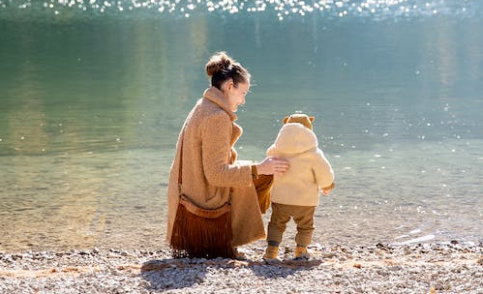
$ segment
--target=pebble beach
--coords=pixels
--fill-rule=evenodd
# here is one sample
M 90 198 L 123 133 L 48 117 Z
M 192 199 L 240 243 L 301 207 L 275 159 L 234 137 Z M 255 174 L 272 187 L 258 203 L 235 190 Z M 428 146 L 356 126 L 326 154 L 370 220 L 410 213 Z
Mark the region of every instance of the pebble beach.
M 309 249 L 312 256 L 309 260 L 294 260 L 292 248 L 280 248 L 279 261 L 267 263 L 262 260 L 264 249 L 262 241 L 239 249 L 246 255 L 247 260 L 217 259 L 172 259 L 170 249 L 166 247 L 156 251 L 127 251 L 112 249 L 71 250 L 66 252 L 32 251 L 14 253 L 0 252 L 0 293 L 431 293 L 458 293 L 483 294 L 483 244 L 465 245 L 453 241 L 446 244 L 434 244 L 392 245 L 378 243 L 371 246 L 312 245 Z

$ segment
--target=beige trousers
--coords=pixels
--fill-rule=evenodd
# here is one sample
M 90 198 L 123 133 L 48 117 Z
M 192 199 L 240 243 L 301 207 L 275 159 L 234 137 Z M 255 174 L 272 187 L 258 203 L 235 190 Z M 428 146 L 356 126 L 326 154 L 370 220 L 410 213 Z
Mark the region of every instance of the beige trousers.
M 307 246 L 311 244 L 314 227 L 314 218 L 315 206 L 302 206 L 288 205 L 276 203 L 272 203 L 272 212 L 270 221 L 268 227 L 267 241 L 269 245 L 277 246 L 281 243 L 283 234 L 286 229 L 287 224 L 292 217 L 297 226 L 297 233 L 295 237 L 295 241 L 298 246 Z

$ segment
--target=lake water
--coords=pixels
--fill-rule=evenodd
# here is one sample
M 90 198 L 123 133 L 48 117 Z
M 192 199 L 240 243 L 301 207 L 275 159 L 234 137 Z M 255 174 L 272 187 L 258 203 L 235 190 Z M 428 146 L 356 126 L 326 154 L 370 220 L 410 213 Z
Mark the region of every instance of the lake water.
M 378 242 L 401 244 L 458 241 L 469 244 L 483 242 L 483 18 L 483 3 L 478 0 L 456 1 L 431 0 L 425 1 L 273 1 L 83 1 L 55 0 L 50 1 L 0 0 L 0 250 L 60 250 L 90 248 L 156 249 L 165 243 L 166 188 L 177 135 L 186 115 L 208 84 L 203 65 L 214 51 L 224 50 L 244 64 L 252 74 L 254 84 L 237 121 L 245 130 L 237 146 L 240 159 L 260 160 L 278 132 L 283 116 L 299 111 L 315 116 L 314 130 L 336 173 L 336 190 L 317 207 L 314 243 L 374 244 Z M 293 224 L 283 241 L 292 244 Z

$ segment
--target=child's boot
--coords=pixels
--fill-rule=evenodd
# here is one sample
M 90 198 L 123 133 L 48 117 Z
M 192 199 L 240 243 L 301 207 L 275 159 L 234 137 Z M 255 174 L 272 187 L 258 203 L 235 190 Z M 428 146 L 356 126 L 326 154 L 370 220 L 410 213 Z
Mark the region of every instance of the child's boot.
M 267 246 L 265 253 L 263 257 L 263 260 L 268 261 L 272 261 L 277 260 L 278 253 L 279 249 L 278 246 L 274 246 L 271 245 Z
M 295 259 L 302 259 L 307 260 L 311 257 L 310 256 L 308 252 L 306 247 L 305 246 L 301 246 L 297 245 L 295 249 Z

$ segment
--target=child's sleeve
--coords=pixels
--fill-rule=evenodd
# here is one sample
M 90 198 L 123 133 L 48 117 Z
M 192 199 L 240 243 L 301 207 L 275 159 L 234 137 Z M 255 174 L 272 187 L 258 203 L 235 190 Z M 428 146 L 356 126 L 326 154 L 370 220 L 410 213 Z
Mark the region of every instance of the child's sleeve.
M 332 168 L 329 162 L 324 155 L 322 151 L 323 150 L 318 149 L 316 155 L 318 160 L 314 160 L 315 163 L 313 167 L 316 180 L 317 184 L 319 187 L 321 189 L 329 187 L 334 183 L 334 173 Z

